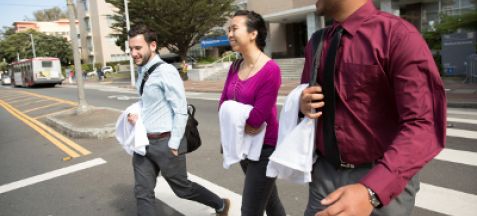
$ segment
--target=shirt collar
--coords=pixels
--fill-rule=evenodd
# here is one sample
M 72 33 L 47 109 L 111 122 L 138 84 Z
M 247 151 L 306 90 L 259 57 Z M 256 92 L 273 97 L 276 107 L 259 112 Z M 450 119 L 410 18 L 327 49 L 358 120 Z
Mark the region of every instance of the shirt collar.
M 363 22 L 367 20 L 370 16 L 375 15 L 378 11 L 374 5 L 372 0 L 368 0 L 368 1 L 351 15 L 342 22 L 340 23 L 335 21 L 332 25 L 341 25 L 344 30 L 352 36 L 354 36 L 354 35 Z
M 141 67 L 139 71 L 142 73 L 145 71 L 146 71 L 153 65 L 158 62 L 162 62 L 163 61 L 159 56 L 159 54 L 156 54 L 153 58 L 148 61 L 149 62 L 145 64 L 145 65 Z

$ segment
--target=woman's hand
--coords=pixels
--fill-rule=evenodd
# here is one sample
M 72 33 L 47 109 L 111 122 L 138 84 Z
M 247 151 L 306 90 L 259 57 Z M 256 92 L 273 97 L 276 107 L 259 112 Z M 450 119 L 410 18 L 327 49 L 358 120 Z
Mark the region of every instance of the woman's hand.
M 261 127 L 257 128 L 255 128 L 247 124 L 245 126 L 245 133 L 252 135 L 254 135 L 260 133 L 260 132 L 262 129 Z

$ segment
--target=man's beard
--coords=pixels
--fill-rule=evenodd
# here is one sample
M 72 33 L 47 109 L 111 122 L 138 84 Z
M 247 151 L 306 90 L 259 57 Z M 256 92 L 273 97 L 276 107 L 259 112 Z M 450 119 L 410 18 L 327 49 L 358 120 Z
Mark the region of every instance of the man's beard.
M 142 62 L 137 66 L 143 66 L 148 63 L 149 59 L 150 59 L 151 53 L 146 53 L 143 55 Z

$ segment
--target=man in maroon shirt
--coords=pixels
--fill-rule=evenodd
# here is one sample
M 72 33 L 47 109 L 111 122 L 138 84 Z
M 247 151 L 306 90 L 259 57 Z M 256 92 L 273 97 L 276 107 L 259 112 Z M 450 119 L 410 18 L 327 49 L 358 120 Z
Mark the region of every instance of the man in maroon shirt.
M 412 25 L 400 18 L 377 10 L 371 0 L 318 0 L 316 4 L 317 14 L 333 18 L 334 24 L 324 31 L 323 51 L 318 69 L 317 86 L 307 88 L 301 93 L 300 110 L 306 117 L 318 119 L 316 135 L 316 147 L 319 158 L 313 167 L 313 181 L 310 185 L 309 200 L 305 215 L 383 215 L 410 215 L 414 206 L 415 196 L 419 188 L 418 171 L 441 151 L 445 144 L 446 102 L 444 88 L 437 68 L 428 47 L 418 31 Z M 305 62 L 301 83 L 307 83 L 310 79 L 311 64 L 314 59 L 313 46 L 310 41 L 305 50 Z M 326 61 L 333 39 L 342 29 L 340 44 L 336 50 L 335 69 L 326 70 Z M 325 71 L 332 71 L 331 88 L 334 92 L 322 88 L 331 75 Z M 330 160 L 334 155 L 328 150 L 330 145 L 337 147 L 335 160 Z M 325 104 L 327 97 L 334 97 L 333 102 Z M 322 117 L 334 120 L 331 124 L 325 122 Z M 331 135 L 331 142 L 324 138 Z M 327 127 L 331 133 L 322 131 Z

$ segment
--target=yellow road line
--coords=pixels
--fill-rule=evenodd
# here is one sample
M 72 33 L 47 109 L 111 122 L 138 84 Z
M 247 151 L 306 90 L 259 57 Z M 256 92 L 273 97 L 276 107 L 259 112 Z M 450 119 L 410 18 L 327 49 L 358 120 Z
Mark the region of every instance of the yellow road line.
M 6 101 L 12 99 L 17 99 L 23 97 L 28 97 L 28 95 L 7 95 L 6 98 L 2 98 L 2 100 Z
M 84 155 L 87 155 L 92 153 L 81 146 L 77 144 L 68 138 L 59 133 L 51 128 L 45 125 L 37 120 L 30 117 L 22 113 L 14 108 L 8 104 L 3 105 L 14 111 L 19 115 L 24 118 L 27 119 L 44 130 L 48 132 L 52 135 L 59 139 L 64 143 L 77 151 Z
M 15 107 L 18 109 L 21 107 L 27 106 L 30 105 L 37 103 L 46 101 L 50 101 L 51 100 L 44 99 L 41 99 L 37 100 L 25 103 L 26 104 L 21 104 Z
M 42 115 L 34 117 L 32 118 L 34 119 L 38 119 L 43 118 L 49 115 L 52 115 L 63 112 L 77 108 L 78 107 L 71 107 L 71 108 L 64 110 L 56 111 L 58 112 L 49 113 Z
M 26 99 L 30 96 L 26 95 L 23 95 L 18 97 L 12 98 L 11 99 L 13 100 L 3 100 L 6 102 L 11 103 L 13 101 L 17 101 L 19 99 L 23 99 L 21 100 Z
M 50 104 L 39 107 L 34 108 L 23 111 L 24 114 L 25 112 L 25 114 L 30 112 L 46 108 L 62 104 L 61 102 L 57 102 Z
M 21 91 L 21 93 L 22 93 L 38 97 L 46 99 L 60 102 L 68 104 L 75 106 L 77 105 L 77 102 L 61 99 L 53 97 L 43 95 L 29 92 L 27 91 Z
M 22 121 L 40 134 L 61 150 L 70 156 L 74 158 L 76 158 L 80 156 L 77 152 L 74 151 L 70 148 L 64 145 L 58 140 L 44 131 L 44 130 L 40 128 L 18 114 L 13 110 L 2 100 L 0 100 L 0 105 L 14 116 Z
M 26 98 L 18 99 L 10 101 L 8 101 L 8 104 L 16 103 L 28 101 L 32 100 L 33 99 L 28 97 Z

